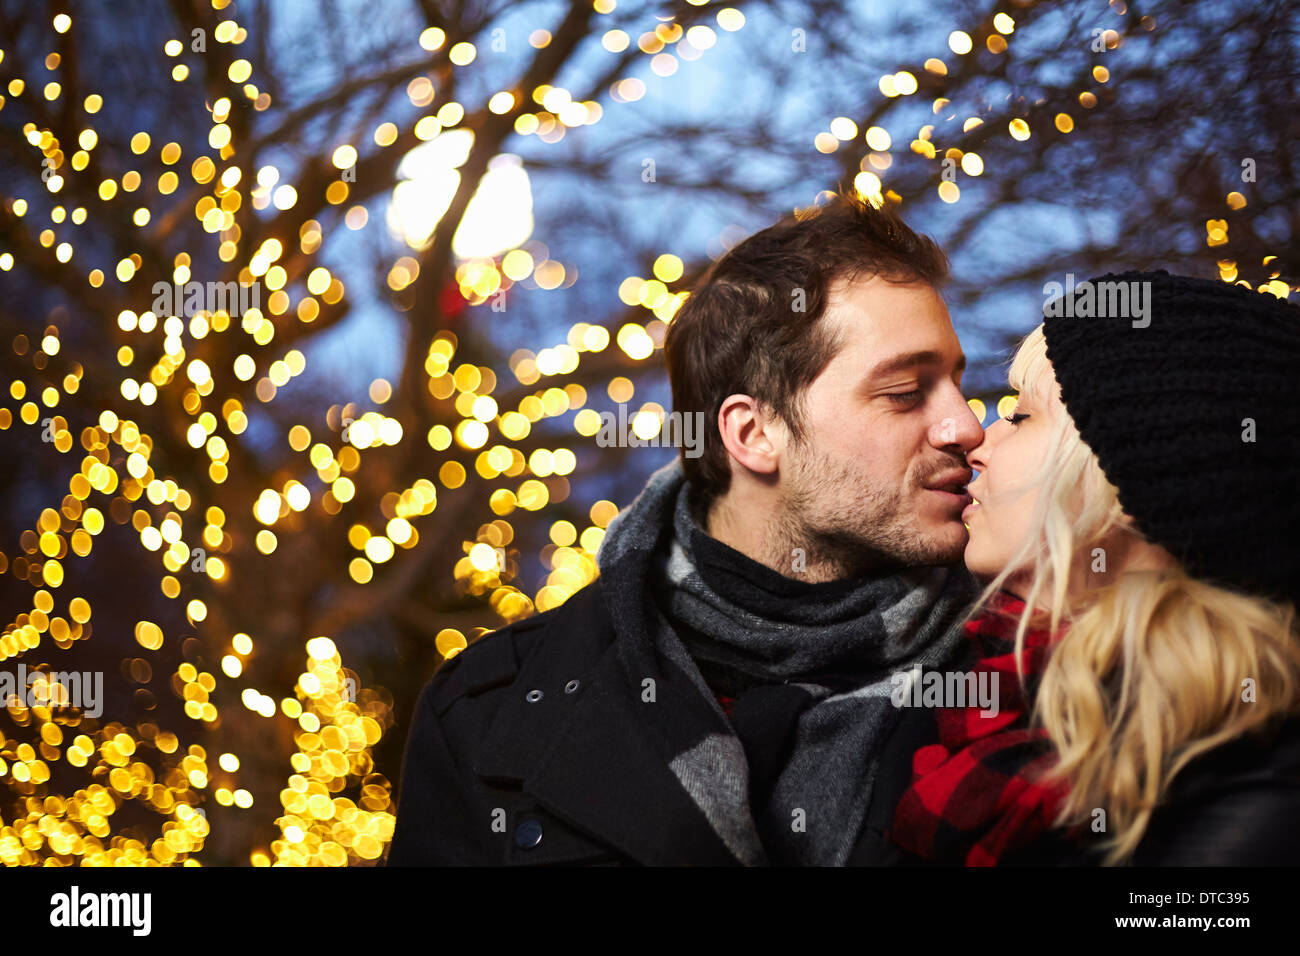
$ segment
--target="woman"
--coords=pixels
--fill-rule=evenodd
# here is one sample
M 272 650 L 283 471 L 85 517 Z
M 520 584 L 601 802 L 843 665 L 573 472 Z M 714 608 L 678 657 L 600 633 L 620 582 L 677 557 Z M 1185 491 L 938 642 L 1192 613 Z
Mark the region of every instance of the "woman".
M 968 628 L 968 665 L 1001 677 L 999 713 L 983 717 L 979 708 L 935 710 L 933 741 L 914 750 L 911 783 L 898 802 L 888 836 L 910 862 L 1216 865 L 1300 864 L 1300 638 L 1296 614 L 1300 567 L 1300 310 L 1269 295 L 1222 283 L 1157 273 L 1105 275 L 1094 283 L 1127 283 L 1134 303 L 1147 293 L 1147 318 L 1088 316 L 1054 303 L 1014 358 L 1009 379 L 1019 394 L 1015 411 L 990 427 L 969 460 L 979 476 L 970 486 L 966 564 L 988 586 Z

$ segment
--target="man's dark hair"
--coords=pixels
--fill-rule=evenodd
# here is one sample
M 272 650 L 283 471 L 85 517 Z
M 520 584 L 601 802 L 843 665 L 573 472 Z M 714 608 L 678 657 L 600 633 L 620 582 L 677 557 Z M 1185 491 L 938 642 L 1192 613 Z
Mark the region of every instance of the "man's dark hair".
M 703 511 L 729 487 L 730 467 L 717 423 L 720 406 L 727 396 L 739 393 L 751 396 L 785 422 L 795 440 L 803 440 L 802 394 L 835 355 L 841 344 L 821 323 L 829 288 L 835 281 L 877 275 L 894 282 L 924 282 L 937 288 L 948 275 L 948 258 L 934 241 L 911 230 L 890 205 L 877 208 L 854 192 L 837 194 L 826 204 L 797 212 L 737 244 L 707 271 L 670 323 L 664 346 L 675 411 L 685 414 L 704 413 L 703 445 L 699 457 L 682 456 L 683 468 Z

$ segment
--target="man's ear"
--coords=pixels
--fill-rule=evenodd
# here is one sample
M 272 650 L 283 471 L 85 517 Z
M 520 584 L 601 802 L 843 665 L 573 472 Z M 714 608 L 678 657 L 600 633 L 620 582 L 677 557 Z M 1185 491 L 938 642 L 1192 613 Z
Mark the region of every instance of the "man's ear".
M 771 410 L 749 395 L 733 394 L 724 399 L 718 411 L 718 426 L 722 441 L 730 457 L 736 462 L 750 471 L 761 474 L 775 474 L 789 437 L 787 429 Z

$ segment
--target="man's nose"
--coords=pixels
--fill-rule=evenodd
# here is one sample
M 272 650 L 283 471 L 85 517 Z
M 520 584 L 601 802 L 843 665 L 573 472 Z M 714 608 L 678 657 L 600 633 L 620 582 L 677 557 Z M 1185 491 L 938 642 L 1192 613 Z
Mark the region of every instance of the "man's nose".
M 938 424 L 933 436 L 937 447 L 944 448 L 958 446 L 965 454 L 980 445 L 983 440 L 983 430 L 969 405 L 963 401 L 959 409 L 954 409 L 953 413 L 943 418 Z

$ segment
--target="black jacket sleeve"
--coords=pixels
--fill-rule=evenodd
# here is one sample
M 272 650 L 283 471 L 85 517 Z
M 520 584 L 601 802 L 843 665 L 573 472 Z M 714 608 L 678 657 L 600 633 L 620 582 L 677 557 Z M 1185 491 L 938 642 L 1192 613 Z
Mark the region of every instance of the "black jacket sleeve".
M 476 824 L 486 825 L 476 819 L 461 769 L 456 766 L 431 697 L 440 677 L 436 676 L 424 688 L 417 702 L 404 754 L 395 829 L 387 860 L 389 866 L 436 865 L 470 865 L 477 862 L 473 850 L 478 844 Z
M 1247 736 L 1220 747 L 1195 760 L 1175 780 L 1169 804 L 1157 810 L 1132 862 L 1136 865 L 1177 866 L 1300 866 L 1300 719 L 1291 718 L 1273 732 Z
M 1200 802 L 1181 807 L 1162 820 L 1158 815 L 1131 861 L 1138 866 L 1298 866 L 1300 860 L 1300 786 L 1261 783 L 1249 787 L 1237 788 Z

